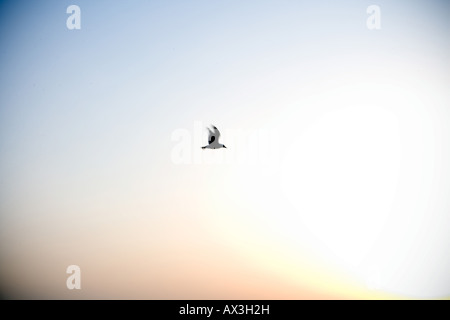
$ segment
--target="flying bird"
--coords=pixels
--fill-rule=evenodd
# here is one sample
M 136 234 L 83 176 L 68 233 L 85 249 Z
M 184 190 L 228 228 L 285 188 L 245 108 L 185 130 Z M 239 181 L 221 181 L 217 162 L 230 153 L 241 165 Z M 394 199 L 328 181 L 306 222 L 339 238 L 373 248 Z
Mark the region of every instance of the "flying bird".
M 209 132 L 208 139 L 208 145 L 201 148 L 203 149 L 207 148 L 211 149 L 226 148 L 226 146 L 222 144 L 219 143 L 220 132 L 219 131 L 214 125 L 212 130 L 209 128 L 207 128 Z

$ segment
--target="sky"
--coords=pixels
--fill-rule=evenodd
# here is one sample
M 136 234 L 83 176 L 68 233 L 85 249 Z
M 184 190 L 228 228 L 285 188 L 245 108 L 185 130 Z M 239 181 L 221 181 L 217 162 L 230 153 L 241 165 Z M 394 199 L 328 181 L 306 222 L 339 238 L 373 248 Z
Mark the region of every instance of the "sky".
M 450 91 L 450 37 L 450 4 L 445 1 L 192 1 L 42 1 L 35 3 L 20 1 L 0 1 L 0 290 L 2 297 L 16 299 L 450 299 L 450 201 Z M 203 150 L 209 125 L 217 125 L 227 149 Z M 66 268 L 76 264 L 81 269 L 81 289 L 68 290 Z M 80 7 L 80 29 L 67 29 L 68 7 L 74 4 Z M 371 4 L 380 7 L 380 29 L 370 30 L 367 25 Z

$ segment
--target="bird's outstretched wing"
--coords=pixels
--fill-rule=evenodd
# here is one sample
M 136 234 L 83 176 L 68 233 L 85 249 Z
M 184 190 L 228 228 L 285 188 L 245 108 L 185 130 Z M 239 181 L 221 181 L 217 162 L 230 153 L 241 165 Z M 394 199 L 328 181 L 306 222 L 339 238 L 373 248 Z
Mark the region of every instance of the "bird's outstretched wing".
M 208 144 L 210 144 L 215 141 L 216 137 L 215 138 L 215 134 L 211 129 L 207 128 L 209 132 L 208 135 Z
M 219 136 L 220 138 L 220 133 L 218 129 L 214 126 L 212 126 L 214 130 L 214 134 L 218 140 Z

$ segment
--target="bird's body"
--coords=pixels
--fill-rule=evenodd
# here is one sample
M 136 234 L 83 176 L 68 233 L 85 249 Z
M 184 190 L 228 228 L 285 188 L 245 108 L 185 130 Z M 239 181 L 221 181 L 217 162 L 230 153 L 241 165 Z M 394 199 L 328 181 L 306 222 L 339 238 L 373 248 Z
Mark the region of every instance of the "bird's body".
M 201 148 L 203 149 L 207 148 L 209 149 L 213 149 L 226 148 L 226 146 L 222 144 L 219 143 L 220 132 L 219 131 L 214 125 L 212 130 L 208 128 L 207 128 L 209 132 L 208 141 L 208 145 Z
M 223 148 L 221 147 L 226 148 L 223 144 L 219 144 L 219 143 L 215 141 L 206 146 L 202 147 L 202 149 L 208 148 L 209 149 L 214 149 Z

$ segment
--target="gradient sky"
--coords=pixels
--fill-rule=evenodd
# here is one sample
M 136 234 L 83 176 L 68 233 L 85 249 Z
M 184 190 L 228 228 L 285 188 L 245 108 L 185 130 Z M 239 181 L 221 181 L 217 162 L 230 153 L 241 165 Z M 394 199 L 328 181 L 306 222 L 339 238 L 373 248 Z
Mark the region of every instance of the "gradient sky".
M 133 1 L 54 1 L 0 1 L 0 281 L 5 298 L 118 298 L 163 299 L 450 298 L 450 200 L 450 67 L 450 4 L 446 1 Z M 204 126 L 216 124 L 228 149 L 199 153 L 206 140 Z M 66 267 L 73 264 L 81 266 L 82 290 L 66 289 Z M 66 29 L 67 7 L 73 3 L 81 7 L 81 30 Z M 381 30 L 368 30 L 366 8 L 373 3 L 381 7 Z M 173 156 L 181 145 L 193 161 L 177 164 Z M 254 146 L 258 149 L 254 160 L 242 161 Z

